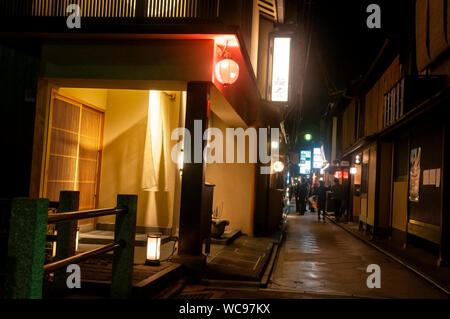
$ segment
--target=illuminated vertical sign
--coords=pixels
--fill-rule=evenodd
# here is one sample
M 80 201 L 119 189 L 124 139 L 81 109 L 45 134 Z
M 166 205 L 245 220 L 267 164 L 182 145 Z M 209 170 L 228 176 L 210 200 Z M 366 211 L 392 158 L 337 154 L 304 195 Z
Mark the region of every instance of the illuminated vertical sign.
M 274 39 L 273 57 L 272 74 L 272 88 L 271 97 L 272 101 L 287 102 L 288 100 L 289 75 L 290 55 L 290 43 L 291 39 L 286 37 L 279 37 Z
M 321 169 L 323 166 L 323 159 L 322 155 L 321 148 L 314 148 L 313 153 L 313 168 L 316 169 Z
M 299 164 L 300 168 L 300 174 L 310 174 L 311 170 L 311 151 L 301 151 L 300 158 L 300 162 Z

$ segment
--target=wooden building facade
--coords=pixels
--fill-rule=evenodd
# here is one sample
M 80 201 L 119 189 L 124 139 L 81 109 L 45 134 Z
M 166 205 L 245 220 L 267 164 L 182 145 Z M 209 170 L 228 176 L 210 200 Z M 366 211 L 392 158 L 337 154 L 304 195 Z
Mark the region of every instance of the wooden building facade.
M 367 74 L 351 91 L 352 99 L 342 99 L 332 111 L 330 118 L 337 118 L 337 160 L 349 161 L 356 171 L 350 178 L 348 213 L 359 223 L 362 230 L 383 238 L 388 238 L 405 247 L 410 243 L 418 243 L 429 247 L 435 254 L 439 265 L 447 261 L 450 229 L 448 203 L 448 141 L 449 122 L 445 111 L 449 104 L 450 46 L 449 24 L 450 13 L 447 0 L 411 0 L 411 23 L 403 39 L 387 39 Z

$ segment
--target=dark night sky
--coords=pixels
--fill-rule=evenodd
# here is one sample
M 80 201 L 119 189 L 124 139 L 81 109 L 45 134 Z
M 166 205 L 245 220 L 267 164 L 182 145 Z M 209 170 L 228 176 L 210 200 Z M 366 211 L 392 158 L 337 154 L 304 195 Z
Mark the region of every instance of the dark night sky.
M 338 90 L 344 89 L 351 81 L 356 80 L 365 74 L 388 36 L 398 33 L 401 27 L 406 25 L 404 9 L 406 0 L 312 0 L 313 9 L 313 32 L 310 55 L 310 60 L 304 89 L 305 101 L 302 111 L 302 116 L 305 121 L 302 125 L 314 124 L 318 125 L 321 116 L 325 111 L 328 104 L 331 100 L 327 93 L 327 89 L 321 67 L 323 65 Z M 369 29 L 366 24 L 366 20 L 369 15 L 365 10 L 370 3 L 375 3 L 381 6 L 381 13 L 382 29 Z

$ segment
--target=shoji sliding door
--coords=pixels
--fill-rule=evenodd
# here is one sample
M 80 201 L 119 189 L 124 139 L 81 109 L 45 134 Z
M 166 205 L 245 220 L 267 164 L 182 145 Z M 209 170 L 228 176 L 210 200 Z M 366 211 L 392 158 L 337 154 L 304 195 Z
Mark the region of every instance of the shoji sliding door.
M 50 112 L 44 181 L 44 196 L 52 201 L 59 201 L 59 191 L 66 190 L 80 190 L 80 210 L 96 208 L 100 170 L 102 146 L 103 112 L 78 100 L 77 100 L 53 91 Z M 82 220 L 78 223 L 82 225 L 94 224 L 94 220 Z

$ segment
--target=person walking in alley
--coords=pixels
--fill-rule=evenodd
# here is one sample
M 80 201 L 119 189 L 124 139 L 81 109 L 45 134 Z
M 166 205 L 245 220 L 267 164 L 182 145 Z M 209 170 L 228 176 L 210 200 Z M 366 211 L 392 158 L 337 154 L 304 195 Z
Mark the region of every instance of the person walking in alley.
M 333 194 L 334 203 L 335 219 L 338 222 L 341 216 L 342 206 L 343 197 L 344 193 L 343 187 L 344 186 L 339 183 L 339 179 L 335 178 L 333 186 L 331 186 L 331 190 Z
M 297 186 L 297 195 L 296 200 L 298 204 L 297 207 L 297 211 L 301 214 L 299 215 L 304 215 L 306 210 L 306 202 L 308 194 L 308 185 L 305 179 L 303 178 L 302 178 Z
M 298 182 L 293 185 L 293 189 L 292 190 L 294 195 L 296 208 L 296 212 L 299 213 L 300 211 L 300 207 L 299 190 L 299 182 Z
M 317 192 L 319 185 L 320 184 L 316 182 L 310 189 L 308 200 L 308 202 L 309 208 L 311 212 L 315 212 L 317 208 Z
M 294 185 L 290 185 L 289 187 L 288 185 L 289 202 L 293 201 L 292 200 L 292 198 L 295 192 L 295 187 Z
M 321 213 L 322 215 L 322 220 L 324 220 L 325 214 L 326 195 L 328 190 L 329 190 L 329 187 L 326 187 L 324 181 L 320 181 L 318 186 L 316 190 L 317 202 L 317 206 L 318 218 L 319 222 L 321 218 Z

